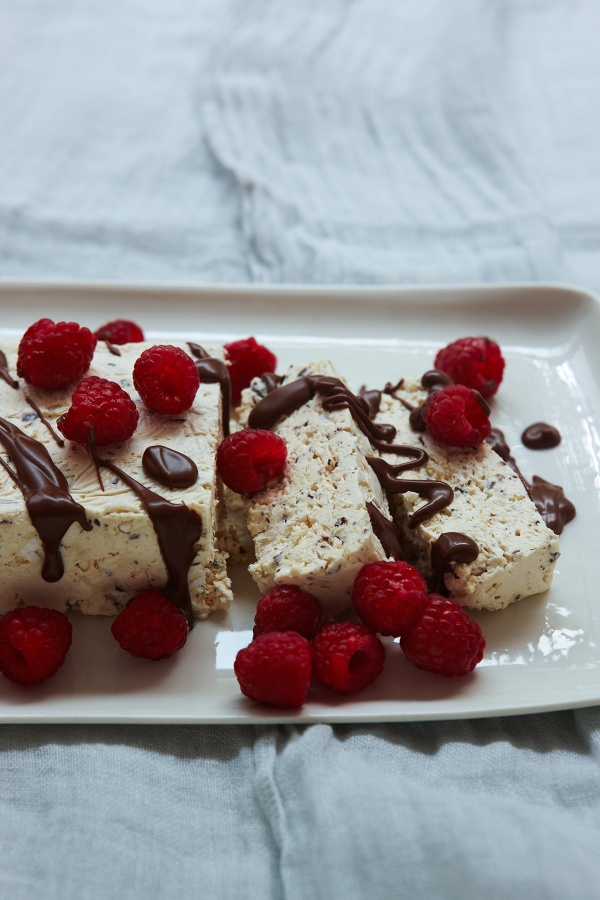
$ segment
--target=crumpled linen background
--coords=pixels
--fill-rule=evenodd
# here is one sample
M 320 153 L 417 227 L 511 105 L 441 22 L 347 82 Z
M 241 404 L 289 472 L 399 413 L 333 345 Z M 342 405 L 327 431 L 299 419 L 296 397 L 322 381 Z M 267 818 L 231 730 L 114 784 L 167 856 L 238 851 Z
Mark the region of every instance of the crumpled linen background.
M 592 0 L 404 0 L 327 0 L 294 4 L 278 0 L 106 0 L 103 4 L 0 0 L 0 276 L 179 282 L 414 283 L 561 281 L 600 291 L 600 103 L 599 6 Z M 514 898 L 596 898 L 600 871 L 600 710 L 464 722 L 300 727 L 3 726 L 0 730 L 0 895 L 14 898 L 210 897 L 227 898 Z

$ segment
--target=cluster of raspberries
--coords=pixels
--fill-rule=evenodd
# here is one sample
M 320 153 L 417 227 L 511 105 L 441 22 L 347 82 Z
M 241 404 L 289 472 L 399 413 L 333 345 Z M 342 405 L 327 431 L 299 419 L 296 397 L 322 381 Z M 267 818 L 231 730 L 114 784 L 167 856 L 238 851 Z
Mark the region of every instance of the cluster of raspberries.
M 352 598 L 354 610 L 361 621 L 334 621 L 323 623 L 320 606 L 315 598 L 293 585 L 275 586 L 263 596 L 257 606 L 252 642 L 237 654 L 234 670 L 242 692 L 252 700 L 280 707 L 298 708 L 306 701 L 313 677 L 335 691 L 344 694 L 356 693 L 371 684 L 383 671 L 386 651 L 380 636 L 400 638 L 400 645 L 406 658 L 417 667 L 447 677 L 468 675 L 482 659 L 485 641 L 478 625 L 455 600 L 435 594 L 428 594 L 424 577 L 407 562 L 381 561 L 364 566 L 354 583 Z

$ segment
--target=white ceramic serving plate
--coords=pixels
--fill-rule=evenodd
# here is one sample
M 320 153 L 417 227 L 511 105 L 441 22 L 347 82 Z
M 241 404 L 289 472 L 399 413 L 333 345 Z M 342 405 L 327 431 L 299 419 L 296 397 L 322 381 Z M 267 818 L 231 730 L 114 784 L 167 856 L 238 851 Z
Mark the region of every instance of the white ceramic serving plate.
M 328 355 L 353 386 L 380 387 L 405 375 L 419 375 L 432 365 L 436 348 L 460 336 L 485 333 L 500 342 L 507 361 L 506 377 L 492 409 L 493 424 L 503 429 L 524 475 L 538 474 L 563 488 L 577 508 L 577 517 L 563 532 L 554 584 L 547 594 L 523 600 L 501 613 L 476 614 L 487 640 L 485 658 L 470 677 L 449 680 L 416 670 L 405 661 L 396 642 L 390 641 L 383 677 L 364 692 L 347 700 L 315 686 L 306 705 L 293 716 L 255 705 L 241 696 L 232 669 L 235 652 L 250 641 L 256 590 L 245 572 L 233 572 L 235 603 L 230 611 L 198 624 L 177 657 L 157 664 L 129 658 L 111 639 L 108 619 L 74 617 L 74 645 L 62 670 L 46 684 L 32 690 L 19 689 L 0 677 L 0 722 L 79 722 L 218 723 L 403 721 L 504 715 L 588 706 L 600 702 L 600 595 L 596 570 L 600 533 L 600 301 L 581 291 L 552 286 L 463 287 L 449 289 L 227 287 L 202 288 L 0 283 L 1 328 L 18 332 L 41 316 L 74 320 L 93 328 L 115 317 L 137 319 L 151 339 L 197 339 L 210 343 L 254 334 L 278 353 L 280 370 L 290 363 Z M 524 427 L 540 419 L 558 426 L 564 439 L 557 449 L 538 452 L 525 449 L 519 439 Z

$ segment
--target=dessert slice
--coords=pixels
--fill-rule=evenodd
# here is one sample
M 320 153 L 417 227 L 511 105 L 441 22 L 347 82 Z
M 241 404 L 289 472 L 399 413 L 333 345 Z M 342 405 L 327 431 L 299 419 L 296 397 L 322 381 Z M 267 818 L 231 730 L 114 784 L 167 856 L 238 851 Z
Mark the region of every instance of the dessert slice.
M 132 595 L 150 586 L 165 589 L 190 617 L 204 618 L 213 610 L 226 608 L 232 599 L 225 554 L 216 545 L 219 516 L 214 453 L 222 434 L 220 385 L 201 384 L 191 409 L 177 418 L 154 414 L 144 408 L 131 380 L 133 365 L 148 343 L 127 344 L 118 348 L 98 342 L 87 376 L 98 376 L 119 383 L 136 402 L 140 415 L 137 429 L 130 441 L 98 448 L 99 470 L 85 446 L 62 440 L 55 427 L 56 419 L 68 409 L 73 389 L 43 392 L 21 381 L 15 389 L 7 378 L 0 382 L 0 571 L 3 587 L 1 609 L 6 610 L 20 603 L 79 609 L 86 614 L 117 614 Z M 9 372 L 15 373 L 17 344 L 2 340 Z M 174 479 L 173 468 L 188 471 L 181 488 L 181 472 Z
M 418 382 L 404 380 L 389 393 L 383 393 L 375 422 L 391 423 L 396 429 L 395 443 L 411 445 L 425 451 L 428 457 L 425 463 L 400 472 L 393 470 L 403 460 L 381 448 L 380 459 L 373 463 L 383 482 L 388 484 L 390 502 L 408 557 L 433 583 L 434 589 L 446 588 L 448 594 L 466 607 L 498 610 L 524 597 L 546 591 L 551 584 L 555 562 L 559 554 L 558 538 L 545 524 L 517 474 L 486 442 L 475 448 L 462 449 L 439 444 L 425 432 L 413 430 L 410 423 L 411 408 L 418 409 L 428 395 Z M 440 483 L 440 490 L 432 488 L 427 496 L 419 483 L 426 480 Z M 416 489 L 398 492 L 404 481 L 414 481 Z M 440 495 L 443 482 L 453 490 L 444 498 Z M 424 508 L 433 498 L 433 509 L 423 517 Z M 441 498 L 436 512 L 436 495 Z
M 326 397 L 314 389 L 314 380 L 324 378 L 345 387 L 328 359 L 302 366 L 293 366 L 287 373 L 278 389 L 263 399 L 266 389 L 263 381 L 257 378 L 243 394 L 239 416 L 242 424 L 271 429 L 285 441 L 288 455 L 286 473 L 281 482 L 251 497 L 248 502 L 248 527 L 254 541 L 256 560 L 248 569 L 262 593 L 277 584 L 296 585 L 316 597 L 327 615 L 334 615 L 349 605 L 352 586 L 357 574 L 365 564 L 387 558 L 390 554 L 374 531 L 382 523 L 391 524 L 388 502 L 366 458 L 372 452 L 370 442 L 357 425 L 348 408 L 327 409 Z M 262 413 L 268 400 L 271 408 L 266 422 Z

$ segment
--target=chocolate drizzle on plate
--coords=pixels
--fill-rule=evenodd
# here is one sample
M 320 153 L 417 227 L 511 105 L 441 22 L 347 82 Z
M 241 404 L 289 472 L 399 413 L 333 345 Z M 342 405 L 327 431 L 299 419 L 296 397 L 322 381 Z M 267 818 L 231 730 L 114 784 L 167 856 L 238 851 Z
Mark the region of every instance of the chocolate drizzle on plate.
M 544 422 L 536 422 L 526 428 L 523 432 L 521 438 L 522 442 L 527 449 L 539 450 L 550 449 L 559 445 L 561 441 L 561 434 L 555 427 Z
M 199 514 L 182 503 L 175 504 L 140 483 L 110 460 L 99 457 L 95 445 L 92 428 L 90 434 L 88 443 L 95 466 L 107 468 L 114 473 L 136 494 L 149 517 L 156 534 L 160 550 L 168 576 L 167 584 L 163 590 L 168 598 L 178 606 L 186 616 L 190 629 L 194 624 L 189 586 L 189 571 L 196 555 L 196 546 L 202 535 L 202 521 Z
M 531 483 L 524 477 L 511 454 L 510 448 L 501 429 L 494 428 L 486 440 L 492 448 L 515 472 L 522 482 L 530 498 L 534 503 L 540 515 L 548 527 L 558 535 L 562 533 L 564 526 L 576 516 L 576 509 L 573 503 L 567 499 L 561 486 L 554 485 L 538 476 L 533 475 Z
M 52 460 L 46 448 L 42 443 L 27 435 L 7 420 L 0 418 L 0 441 L 10 456 L 14 470 L 4 460 L 0 462 L 23 493 L 29 517 L 40 538 L 44 551 L 44 560 L 42 568 L 42 579 L 51 583 L 59 581 L 64 573 L 64 566 L 60 551 L 60 543 L 71 525 L 77 522 L 84 531 L 91 531 L 92 525 L 87 521 L 85 509 L 70 496 L 67 479 Z
M 435 593 L 447 593 L 444 581 L 444 576 L 447 568 L 452 562 L 467 563 L 473 562 L 479 554 L 479 548 L 475 541 L 460 532 L 445 532 L 432 544 L 431 553 L 431 559 L 432 573 L 430 590 Z
M 192 486 L 196 483 L 198 476 L 198 471 L 196 463 L 186 455 L 163 445 L 153 445 L 146 448 L 142 457 L 142 463 L 144 470 L 149 476 L 163 485 L 170 488 L 187 488 Z
M 188 345 L 192 354 L 195 358 L 195 362 L 201 383 L 210 384 L 219 384 L 221 390 L 222 406 L 222 424 L 224 437 L 229 434 L 230 411 L 231 401 L 231 384 L 227 364 L 221 360 L 211 357 L 201 345 L 190 341 Z
M 19 382 L 11 376 L 8 369 L 8 365 L 5 353 L 0 349 L 0 376 L 12 389 L 19 389 Z

